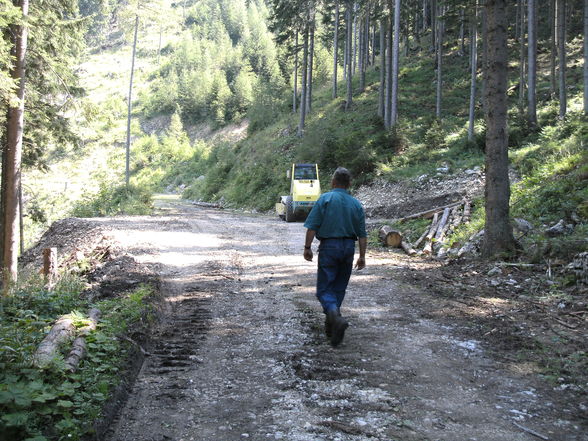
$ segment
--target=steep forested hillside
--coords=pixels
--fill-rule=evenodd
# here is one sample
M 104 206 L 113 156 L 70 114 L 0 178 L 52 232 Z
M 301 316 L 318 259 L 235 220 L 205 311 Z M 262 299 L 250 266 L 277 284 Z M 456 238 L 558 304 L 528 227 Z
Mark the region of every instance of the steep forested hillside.
M 71 214 L 86 216 L 120 212 L 135 213 L 148 211 L 153 191 L 182 191 L 187 198 L 220 201 L 226 205 L 267 210 L 289 186 L 283 172 L 291 161 L 318 162 L 324 179 L 335 166 L 344 164 L 354 172 L 356 185 L 380 179 L 395 181 L 420 176 L 448 164 L 453 172 L 483 164 L 486 141 L 485 106 L 488 10 L 475 2 L 434 1 L 390 3 L 374 1 L 350 2 L 300 2 L 227 0 L 122 2 L 85 0 L 78 3 L 43 3 L 44 15 L 32 4 L 26 88 L 23 196 L 26 244 L 53 220 Z M 506 5 L 509 68 L 507 88 L 511 161 L 525 182 L 513 188 L 518 207 L 536 205 L 548 222 L 569 212 L 584 212 L 583 193 L 558 184 L 571 172 L 582 174 L 585 129 L 583 76 L 584 6 L 581 0 L 549 1 L 544 8 L 530 1 Z M 541 198 L 531 196 L 547 191 L 532 182 L 544 183 L 546 176 L 554 177 L 555 195 L 552 206 L 540 210 Z M 5 1 L 3 23 L 18 25 L 20 11 Z M 224 141 L 213 133 L 237 133 L 233 126 L 248 127 L 247 135 Z M 10 39 L 5 40 L 2 62 L 9 68 Z M 124 184 L 125 148 L 129 153 L 129 185 Z M 12 81 L 5 70 L 0 87 L 9 92 Z

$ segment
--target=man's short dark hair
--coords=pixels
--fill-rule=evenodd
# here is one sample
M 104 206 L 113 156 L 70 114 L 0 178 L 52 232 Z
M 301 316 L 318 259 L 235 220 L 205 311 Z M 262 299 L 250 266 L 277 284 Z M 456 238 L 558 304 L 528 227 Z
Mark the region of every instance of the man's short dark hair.
M 335 171 L 332 178 L 337 184 L 345 188 L 349 188 L 349 187 L 351 183 L 351 175 L 348 169 L 347 169 L 343 167 L 338 167 Z

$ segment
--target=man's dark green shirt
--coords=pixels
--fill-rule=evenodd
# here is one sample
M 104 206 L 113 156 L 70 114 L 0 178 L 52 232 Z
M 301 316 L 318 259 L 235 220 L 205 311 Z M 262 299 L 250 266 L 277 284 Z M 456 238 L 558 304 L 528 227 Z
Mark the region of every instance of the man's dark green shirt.
M 339 188 L 335 188 L 328 192 L 321 195 L 309 214 L 304 225 L 307 229 L 316 231 L 316 237 L 319 239 L 336 238 L 352 238 L 354 239 L 367 237 L 365 226 L 365 215 L 363 207 L 358 200 L 351 196 L 347 190 Z

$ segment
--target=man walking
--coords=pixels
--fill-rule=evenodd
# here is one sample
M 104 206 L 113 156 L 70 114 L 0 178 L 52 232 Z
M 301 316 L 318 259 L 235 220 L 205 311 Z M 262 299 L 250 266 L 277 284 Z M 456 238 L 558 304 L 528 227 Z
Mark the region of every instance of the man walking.
M 348 191 L 351 183 L 350 171 L 340 166 L 334 173 L 331 184 L 332 190 L 321 195 L 309 214 L 304 225 L 307 229 L 303 257 L 308 261 L 312 261 L 313 257 L 311 245 L 315 237 L 320 241 L 319 250 L 316 294 L 326 316 L 325 325 L 325 331 L 333 346 L 337 346 L 343 339 L 345 331 L 348 326 L 347 320 L 341 316 L 340 309 L 351 274 L 355 249 L 355 241 L 359 240 L 359 256 L 356 263 L 356 269 L 363 269 L 365 265 L 365 255 L 367 244 L 367 235 L 365 227 L 365 216 L 363 208 L 357 199 L 351 196 Z

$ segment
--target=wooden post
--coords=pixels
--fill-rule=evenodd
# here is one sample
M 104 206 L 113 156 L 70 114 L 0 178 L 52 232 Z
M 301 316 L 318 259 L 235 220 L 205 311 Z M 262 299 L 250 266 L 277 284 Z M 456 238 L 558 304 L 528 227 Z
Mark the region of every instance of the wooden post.
M 46 286 L 51 291 L 57 280 L 57 248 L 45 248 L 43 251 L 43 274 Z

